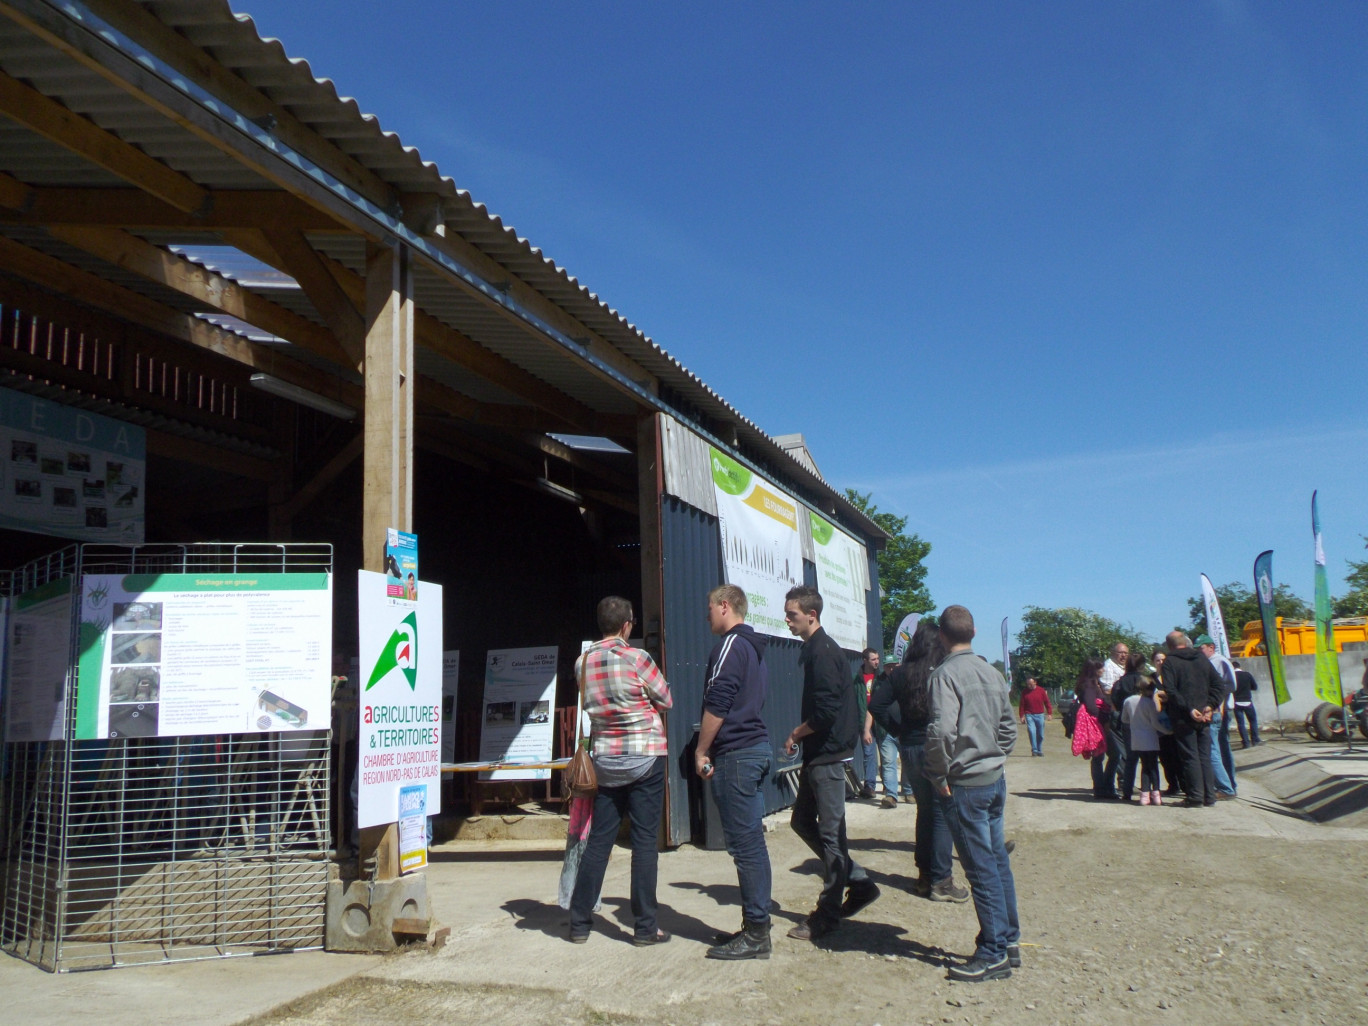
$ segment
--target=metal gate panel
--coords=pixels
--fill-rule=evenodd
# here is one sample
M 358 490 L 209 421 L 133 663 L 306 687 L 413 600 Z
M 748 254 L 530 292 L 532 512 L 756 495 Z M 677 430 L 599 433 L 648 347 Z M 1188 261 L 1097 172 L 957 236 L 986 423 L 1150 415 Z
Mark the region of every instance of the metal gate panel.
M 0 948 L 52 972 L 322 948 L 330 847 L 330 731 L 311 731 L 5 744 L 0 783 L 0 890 Z M 76 595 L 85 574 L 332 572 L 331 545 L 294 544 L 76 545 L 12 572 L 6 582 L 11 596 L 59 578 L 71 577 Z M 74 736 L 78 666 L 73 626 L 65 737 Z

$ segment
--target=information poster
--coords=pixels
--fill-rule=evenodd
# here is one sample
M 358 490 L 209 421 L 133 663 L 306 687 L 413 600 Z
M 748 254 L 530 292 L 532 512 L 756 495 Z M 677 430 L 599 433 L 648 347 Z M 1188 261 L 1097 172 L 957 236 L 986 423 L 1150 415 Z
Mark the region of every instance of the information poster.
M 406 872 L 424 868 L 427 864 L 427 815 L 426 806 L 427 786 L 420 784 L 401 787 L 399 791 L 397 818 L 399 826 L 400 870 Z
M 385 584 L 387 597 L 415 601 L 417 597 L 418 567 L 418 540 L 415 534 L 388 527 L 386 534 L 385 563 Z
M 73 602 L 72 578 L 61 578 L 12 599 L 6 632 L 4 693 L 6 702 L 5 741 L 12 743 L 57 740 L 65 737 L 67 684 L 71 657 Z
M 331 575 L 324 573 L 205 574 L 90 575 L 83 578 L 76 738 L 163 737 L 223 733 L 330 729 L 332 620 Z
M 428 582 L 419 582 L 417 602 L 387 597 L 382 574 L 358 570 L 359 655 L 358 700 L 360 758 L 358 823 L 361 828 L 395 823 L 403 787 L 424 787 L 426 816 L 435 815 L 441 811 L 442 587 Z
M 442 763 L 451 763 L 455 762 L 456 742 L 456 727 L 455 718 L 459 672 L 459 650 L 443 651 L 442 676 L 441 759 Z
M 480 762 L 523 763 L 544 763 L 552 761 L 554 733 L 554 703 L 556 691 L 558 650 L 554 647 L 544 647 L 492 650 L 487 653 L 480 753 Z M 503 769 L 481 773 L 481 780 L 543 780 L 549 777 L 550 769 Z
M 140 543 L 144 540 L 144 509 L 146 445 L 144 428 L 9 389 L 0 388 L 0 527 L 89 541 Z
M 861 651 L 867 646 L 868 628 L 867 592 L 870 586 L 867 557 L 865 546 L 824 518 L 808 510 L 816 560 L 818 589 L 823 599 L 822 627 L 844 650 Z
M 747 622 L 759 633 L 781 637 L 790 637 L 784 618 L 785 593 L 792 587 L 803 582 L 802 549 L 798 526 L 798 506 L 793 500 L 725 454 L 710 448 L 711 467 L 717 504 L 726 582 L 746 591 L 749 607 Z

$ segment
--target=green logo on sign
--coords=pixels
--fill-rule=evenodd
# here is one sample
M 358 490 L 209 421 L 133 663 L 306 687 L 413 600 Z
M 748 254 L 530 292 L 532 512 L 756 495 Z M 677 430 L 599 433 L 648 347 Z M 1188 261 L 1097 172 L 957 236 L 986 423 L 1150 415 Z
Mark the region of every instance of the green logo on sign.
M 812 536 L 816 543 L 824 546 L 830 543 L 834 533 L 834 526 L 824 519 L 809 511 Z
M 712 475 L 717 486 L 724 492 L 731 495 L 742 495 L 750 485 L 751 473 L 733 459 L 715 450 L 711 450 L 712 456 Z
M 411 690 L 416 690 L 417 642 L 416 612 L 410 612 L 393 632 L 377 660 L 364 690 L 368 691 L 394 669 L 399 669 L 407 680 Z

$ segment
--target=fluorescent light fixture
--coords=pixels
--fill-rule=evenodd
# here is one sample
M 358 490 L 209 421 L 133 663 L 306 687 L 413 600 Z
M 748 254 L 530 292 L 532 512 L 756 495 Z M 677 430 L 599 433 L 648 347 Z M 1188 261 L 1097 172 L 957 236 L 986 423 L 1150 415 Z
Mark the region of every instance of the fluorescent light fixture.
M 584 497 L 577 492 L 542 477 L 537 479 L 536 483 L 538 488 L 548 494 L 582 507 L 585 503 Z
M 611 439 L 600 436 L 552 433 L 547 436 L 572 449 L 586 451 L 619 454 L 630 454 L 630 451 Z
M 249 379 L 252 386 L 277 397 L 289 400 L 343 420 L 350 421 L 356 418 L 358 412 L 351 407 L 296 385 L 263 373 L 253 373 Z

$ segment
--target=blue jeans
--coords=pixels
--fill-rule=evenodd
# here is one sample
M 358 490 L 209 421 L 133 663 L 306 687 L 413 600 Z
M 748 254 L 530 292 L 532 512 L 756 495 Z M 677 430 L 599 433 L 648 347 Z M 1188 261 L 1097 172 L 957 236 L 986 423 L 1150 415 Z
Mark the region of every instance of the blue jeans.
M 855 757 L 855 768 L 864 786 L 872 790 L 877 782 L 878 756 L 878 745 L 872 742 L 866 745 L 861 739 Z
M 1228 767 L 1224 756 L 1229 750 L 1228 732 L 1223 718 L 1218 713 L 1214 713 L 1209 729 L 1212 737 L 1210 752 L 1210 760 L 1212 765 L 1216 790 L 1229 795 L 1236 795 L 1236 786 L 1232 775 L 1228 770 L 1233 769 L 1233 765 Z
M 744 920 L 749 923 L 770 923 L 772 872 L 763 829 L 764 801 L 761 784 L 772 768 L 772 749 L 767 744 L 727 752 L 715 757 L 711 784 L 728 851 L 736 865 Z
M 878 741 L 878 745 L 881 767 L 881 774 L 885 794 L 896 797 L 900 794 L 909 794 L 911 789 L 904 786 L 900 792 L 899 781 L 899 767 L 898 763 L 899 747 L 897 738 L 891 734 L 884 734 Z
M 635 921 L 635 937 L 653 937 L 657 929 L 656 889 L 658 861 L 658 842 L 665 787 L 665 757 L 660 757 L 653 768 L 642 777 L 625 786 L 600 788 L 595 798 L 592 825 L 576 879 L 570 909 L 572 934 L 585 935 L 591 931 L 594 906 L 600 893 L 608 861 L 624 814 L 630 819 L 631 861 L 631 906 Z
M 991 963 L 1001 962 L 1006 956 L 1006 947 L 1019 943 L 1020 935 L 1015 887 L 1008 854 L 1005 849 L 1004 822 L 1006 783 L 1004 776 L 995 783 L 979 787 L 953 786 L 949 798 L 941 797 L 954 841 L 970 885 L 980 928 L 976 941 L 975 956 Z
M 1043 745 L 1045 713 L 1029 713 L 1024 716 L 1032 753 L 1040 755 L 1043 751 Z
M 943 806 L 936 798 L 933 786 L 923 773 L 925 762 L 925 744 L 916 744 L 902 747 L 905 775 L 910 781 L 916 800 L 916 814 L 914 862 L 920 875 L 934 885 L 952 877 L 952 839 Z

